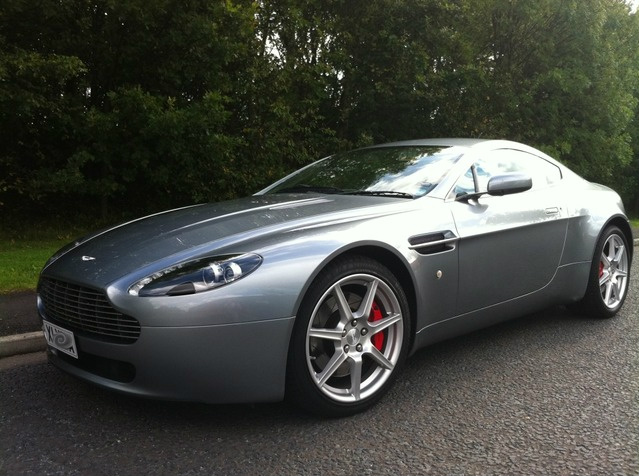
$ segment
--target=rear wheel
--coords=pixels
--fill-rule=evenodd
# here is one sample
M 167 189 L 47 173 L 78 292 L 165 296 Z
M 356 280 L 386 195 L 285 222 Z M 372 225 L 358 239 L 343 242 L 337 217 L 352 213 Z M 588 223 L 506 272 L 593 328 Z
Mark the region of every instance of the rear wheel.
M 315 413 L 332 416 L 344 416 L 356 413 L 373 405 L 390 387 L 406 357 L 411 329 L 407 299 L 396 277 L 380 263 L 365 257 L 353 256 L 333 263 L 316 278 L 303 301 L 292 337 L 288 369 L 288 395 L 304 408 Z
M 593 261 L 591 267 L 587 291 L 583 299 L 578 305 L 578 309 L 594 317 L 607 318 L 614 316 L 622 306 L 625 300 L 629 283 L 629 268 L 630 264 L 628 246 L 626 238 L 622 231 L 614 225 L 604 231 L 597 244 Z

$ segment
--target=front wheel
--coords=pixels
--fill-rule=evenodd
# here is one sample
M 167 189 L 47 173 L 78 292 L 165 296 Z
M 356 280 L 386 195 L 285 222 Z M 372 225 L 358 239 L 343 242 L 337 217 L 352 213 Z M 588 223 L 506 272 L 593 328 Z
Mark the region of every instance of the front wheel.
M 586 294 L 583 299 L 578 305 L 578 309 L 594 317 L 607 318 L 614 316 L 622 306 L 625 300 L 629 284 L 629 270 L 630 264 L 627 240 L 623 232 L 615 226 L 607 228 L 601 236 L 597 244 L 593 261 L 591 267 Z
M 315 413 L 330 416 L 345 416 L 359 412 L 373 405 L 390 387 L 406 357 L 411 329 L 407 299 L 396 277 L 384 265 L 365 257 L 351 256 L 331 264 L 314 281 L 302 303 L 292 337 L 288 367 L 288 395 L 300 406 Z

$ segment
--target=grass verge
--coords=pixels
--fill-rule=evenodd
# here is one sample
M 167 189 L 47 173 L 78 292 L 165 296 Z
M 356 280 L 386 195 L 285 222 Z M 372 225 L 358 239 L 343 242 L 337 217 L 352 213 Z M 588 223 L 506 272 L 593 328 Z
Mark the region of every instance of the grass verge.
M 0 294 L 18 291 L 31 290 L 35 290 L 37 283 L 38 276 L 47 259 L 67 242 L 63 240 L 36 240 L 17 243 L 15 242 L 0 242 Z
M 60 248 L 77 237 L 83 235 L 87 231 L 75 226 L 67 226 L 66 228 L 45 226 L 36 227 L 16 226 L 0 230 L 0 294 L 36 289 L 39 273 L 49 257 Z

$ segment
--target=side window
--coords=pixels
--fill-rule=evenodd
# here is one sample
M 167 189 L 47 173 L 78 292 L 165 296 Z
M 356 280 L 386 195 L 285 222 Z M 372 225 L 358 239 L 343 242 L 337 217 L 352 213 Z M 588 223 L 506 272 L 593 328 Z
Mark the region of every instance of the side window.
M 493 151 L 488 161 L 494 164 L 495 170 L 499 170 L 499 174 L 518 172 L 528 174 L 532 179 L 533 185 L 533 189 L 539 189 L 547 187 L 561 180 L 561 172 L 558 167 L 542 158 L 534 155 L 519 151 L 513 150 L 504 149 Z
M 488 182 L 491 177 L 511 173 L 524 173 L 532 178 L 533 190 L 542 189 L 560 181 L 562 177 L 560 168 L 540 157 L 520 151 L 508 149 L 501 149 L 493 151 L 484 157 L 479 158 L 474 164 L 479 188 L 478 192 L 486 192 Z M 470 168 L 464 176 L 460 177 L 453 191 L 455 197 L 475 191 L 472 171 Z

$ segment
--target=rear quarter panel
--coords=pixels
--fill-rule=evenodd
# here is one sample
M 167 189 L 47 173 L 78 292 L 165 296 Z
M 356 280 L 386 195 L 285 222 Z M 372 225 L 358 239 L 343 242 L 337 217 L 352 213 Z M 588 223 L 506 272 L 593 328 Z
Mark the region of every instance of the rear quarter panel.
M 610 188 L 597 184 L 590 183 L 582 179 L 571 180 L 570 186 L 567 190 L 567 201 L 569 221 L 567 233 L 567 243 L 562 260 L 562 265 L 586 261 L 592 262 L 595 247 L 599 237 L 608 224 L 615 220 L 621 225 L 625 233 L 629 233 L 630 229 L 622 202 L 618 194 Z

